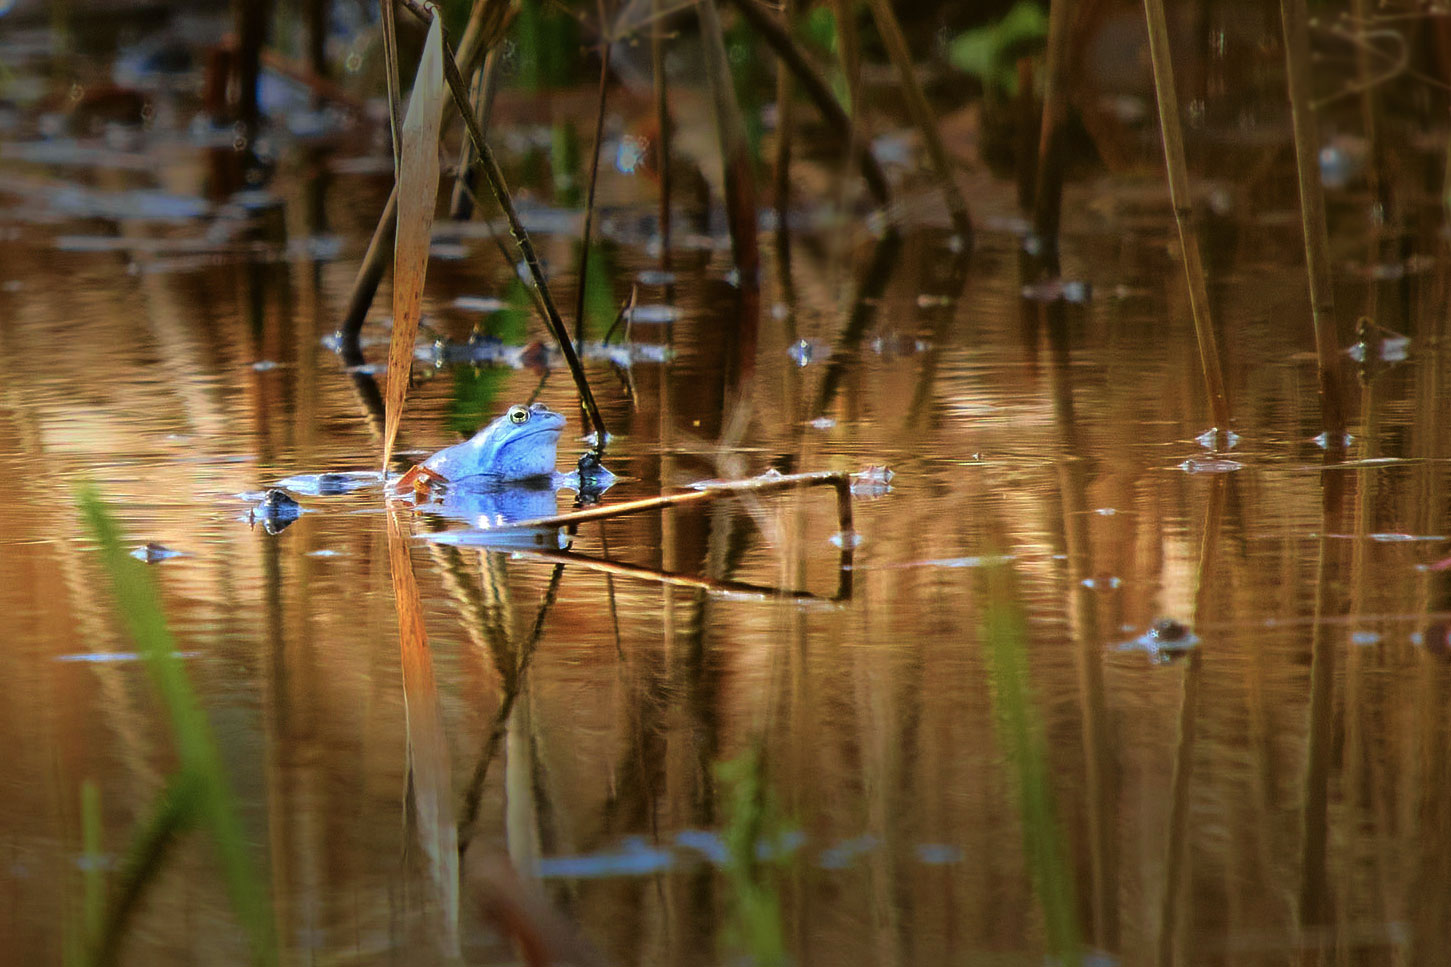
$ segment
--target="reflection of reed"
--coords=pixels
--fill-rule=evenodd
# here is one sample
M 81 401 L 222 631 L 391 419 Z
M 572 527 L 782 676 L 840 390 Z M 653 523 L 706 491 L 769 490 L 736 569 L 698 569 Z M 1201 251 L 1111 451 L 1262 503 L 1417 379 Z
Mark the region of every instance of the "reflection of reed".
M 1323 478 L 1323 520 L 1316 573 L 1314 623 L 1312 627 L 1308 736 L 1303 777 L 1299 903 L 1299 925 L 1309 927 L 1330 923 L 1330 906 L 1327 851 L 1329 847 L 1328 810 L 1329 783 L 1335 749 L 1335 664 L 1342 637 L 1328 619 L 1345 613 L 1344 586 L 1346 567 L 1347 541 L 1322 536 L 1345 533 L 1345 486 L 1349 475 L 1328 465 Z
M 1086 793 L 1086 817 L 1091 889 L 1087 900 L 1092 914 L 1090 939 L 1104 950 L 1118 949 L 1119 937 L 1117 829 L 1118 817 L 1115 792 L 1119 784 L 1116 737 L 1109 718 L 1101 657 L 1107 644 L 1099 624 L 1097 598 L 1088 581 L 1096 575 L 1090 537 L 1091 507 L 1087 498 L 1088 461 L 1072 406 L 1073 386 L 1065 303 L 1057 301 L 1041 306 L 1051 346 L 1051 381 L 1061 454 L 1057 462 L 1062 511 L 1062 552 L 1066 559 L 1068 605 L 1078 683 Z
M 440 711 L 432 661 L 421 604 L 408 547 L 410 534 L 398 512 L 389 512 L 387 522 L 390 571 L 398 616 L 399 640 L 407 740 L 408 772 L 406 824 L 417 838 L 427 864 L 434 908 L 430 913 L 439 919 L 433 935 L 439 939 L 444 957 L 458 956 L 459 835 L 454 819 L 450 756 Z
M 523 687 L 527 671 L 542 632 L 547 615 L 555 599 L 566 564 L 558 563 L 554 568 L 547 588 L 529 635 L 499 668 L 503 689 L 499 708 L 486 735 L 473 771 L 462 797 L 463 807 L 458 830 L 458 849 L 461 854 L 467 850 L 472 839 L 488 771 L 506 734 L 513 709 Z
M 1185 914 L 1188 846 L 1192 829 L 1190 821 L 1190 793 L 1200 716 L 1205 713 L 1200 698 L 1203 682 L 1202 660 L 1205 643 L 1191 650 L 1185 661 L 1177 740 L 1172 769 L 1169 828 L 1164 864 L 1165 878 L 1160 914 L 1158 950 L 1158 964 L 1164 967 L 1183 961 L 1179 923 Z M 1209 620 L 1211 591 L 1216 591 L 1221 526 L 1228 482 L 1221 474 L 1211 482 L 1201 544 L 1195 595 L 1194 626 L 1200 627 Z
M 868 327 L 877 315 L 878 304 L 890 279 L 902 246 L 901 238 L 895 231 L 889 231 L 875 246 L 870 263 L 864 272 L 849 315 L 832 349 L 813 411 L 813 416 L 823 416 L 831 406 L 845 376 L 858 362 L 857 349 Z

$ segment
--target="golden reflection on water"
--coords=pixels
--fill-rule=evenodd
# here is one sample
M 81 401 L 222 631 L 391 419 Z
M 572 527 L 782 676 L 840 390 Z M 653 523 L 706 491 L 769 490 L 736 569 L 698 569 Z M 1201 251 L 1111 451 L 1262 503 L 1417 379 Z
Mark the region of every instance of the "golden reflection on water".
M 758 346 L 744 366 L 719 262 L 677 259 L 675 362 L 635 367 L 633 410 L 607 366 L 590 368 L 618 442 L 608 463 L 625 480 L 607 500 L 644 496 L 704 478 L 782 470 L 893 468 L 892 493 L 857 503 L 852 600 L 834 605 L 730 597 L 503 553 L 410 542 L 427 643 L 403 651 L 422 691 L 401 671 L 387 520 L 376 490 L 303 501 L 309 512 L 276 537 L 248 525 L 242 495 L 295 473 L 373 467 L 379 444 L 352 383 L 322 343 L 345 300 L 353 263 L 215 261 L 186 271 L 131 273 L 121 256 L 51 251 L 49 230 L 27 225 L 3 245 L 0 338 L 0 472 L 13 483 L 0 511 L 0 604 L 10 630 L 0 656 L 0 739 L 10 751 L 0 798 L 0 934 L 30 962 L 56 961 L 78 916 L 81 783 L 99 784 L 108 850 L 116 854 L 172 764 L 169 741 L 139 662 L 84 660 L 130 650 L 68 495 L 75 480 L 95 480 L 133 538 L 186 552 L 154 568 L 189 671 L 207 701 L 270 882 L 289 961 L 438 963 L 454 877 L 464 960 L 507 963 L 485 867 L 506 855 L 612 963 L 729 962 L 733 883 L 688 844 L 730 822 L 717 765 L 757 748 L 773 808 L 800 843 L 786 860 L 761 865 L 780 898 L 785 947 L 798 964 L 1039 963 L 1046 943 L 1016 782 L 998 732 L 980 629 L 987 594 L 979 559 L 1008 553 L 1030 624 L 1026 661 L 1057 822 L 1082 941 L 1123 963 L 1276 963 L 1311 955 L 1343 963 L 1437 963 L 1446 947 L 1451 808 L 1445 572 L 1426 568 L 1446 555 L 1445 264 L 1374 302 L 1385 324 L 1413 337 L 1411 359 L 1373 377 L 1346 465 L 1323 465 L 1303 284 L 1291 230 L 1248 225 L 1212 269 L 1244 468 L 1228 474 L 1185 473 L 1207 419 L 1182 288 L 1163 219 L 1129 231 L 1093 230 L 1068 247 L 1066 274 L 1095 284 L 1087 306 L 1022 301 L 1013 238 L 989 233 L 968 263 L 927 232 L 853 252 L 847 273 L 820 247 L 796 241 L 788 286 L 768 259 Z M 822 492 L 630 517 L 581 528 L 576 551 L 721 581 L 835 593 L 834 508 Z M 132 963 L 239 963 L 246 953 L 204 841 L 191 838 L 170 859 L 127 943 Z M 401 446 L 420 452 L 446 443 L 452 377 L 444 370 L 414 390 Z M 476 263 L 437 263 L 428 299 L 438 330 L 462 339 L 473 320 L 448 306 L 478 288 Z M 1202 643 L 1186 660 L 1162 664 L 1121 648 L 1164 615 L 1192 624 Z M 565 864 L 662 849 L 671 868 Z M 508 372 L 496 409 L 533 392 L 535 373 Z M 293 197 L 256 230 L 275 241 L 305 203 Z M 541 399 L 575 419 L 569 388 L 556 373 Z M 450 864 L 453 819 L 474 863 Z M 1346 306 L 1371 298 L 1370 282 L 1345 285 Z M 545 256 L 567 265 L 570 241 L 548 239 Z M 621 280 L 648 264 L 620 249 Z M 815 349 L 805 367 L 789 351 L 803 338 Z M 508 278 L 480 244 L 491 280 Z

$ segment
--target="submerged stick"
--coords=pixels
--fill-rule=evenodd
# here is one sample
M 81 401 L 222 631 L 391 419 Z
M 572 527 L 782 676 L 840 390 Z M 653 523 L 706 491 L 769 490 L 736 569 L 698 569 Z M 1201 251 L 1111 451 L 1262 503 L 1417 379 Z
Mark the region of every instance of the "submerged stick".
M 388 256 L 392 251 L 396 226 L 398 194 L 396 180 L 375 229 L 351 289 L 347 311 L 340 327 L 342 357 L 348 366 L 358 366 L 364 363 L 359 339 L 362 326 L 388 264 Z
M 890 191 L 885 174 L 867 145 L 852 136 L 852 120 L 829 86 L 789 34 L 777 21 L 765 13 L 754 0 L 728 0 L 772 49 L 784 67 L 789 70 L 830 128 L 860 167 L 863 178 L 876 201 L 885 208 L 890 202 Z
M 1345 423 L 1339 355 L 1323 193 L 1318 162 L 1319 138 L 1310 89 L 1308 15 L 1305 0 L 1281 0 L 1280 4 L 1284 31 L 1288 94 L 1290 102 L 1306 252 L 1306 261 L 1325 430 L 1333 446 L 1343 446 Z
M 829 603 L 847 600 L 851 597 L 850 567 L 843 568 L 842 582 L 835 596 L 827 598 L 805 590 L 779 588 L 730 580 L 722 580 L 679 573 L 652 567 L 587 556 L 573 551 L 560 551 L 536 548 L 511 548 L 511 553 L 517 557 L 571 564 L 606 574 L 651 581 L 665 585 L 728 595 L 738 599 L 751 598 L 762 601 L 787 600 L 804 603 L 815 602 Z
M 703 502 L 744 493 L 768 493 L 809 488 L 815 486 L 832 486 L 836 491 L 839 528 L 844 535 L 852 531 L 851 476 L 842 471 L 821 471 L 706 484 L 700 489 L 674 493 L 608 505 L 599 505 L 579 510 L 508 524 L 509 529 L 538 529 L 568 526 L 625 515 L 630 513 Z
M 967 203 L 953 177 L 946 152 L 938 130 L 936 120 L 913 70 L 910 50 L 888 0 L 867 0 L 879 34 L 899 77 L 909 114 L 922 136 L 950 212 L 954 228 L 966 246 L 972 243 L 972 226 Z
M 1190 193 L 1172 68 L 1170 44 L 1163 0 L 1144 0 L 1153 75 L 1161 125 L 1168 181 L 1182 253 L 1201 361 L 1213 419 L 1219 431 L 1228 432 L 1230 409 L 1225 391 L 1216 338 L 1213 326 L 1198 238 L 1192 223 L 1193 205 Z
M 469 106 L 465 86 L 457 64 L 445 37 L 443 45 L 444 76 L 478 155 L 477 163 L 484 172 L 491 191 L 505 216 L 512 234 L 529 271 L 531 281 L 545 312 L 545 322 L 559 345 L 581 397 L 581 403 L 597 435 L 599 445 L 603 446 L 608 435 L 604 423 L 567 330 L 551 296 L 533 245 L 515 209 L 501 170 Z M 415 0 L 398 0 L 422 22 L 432 23 L 433 11 Z

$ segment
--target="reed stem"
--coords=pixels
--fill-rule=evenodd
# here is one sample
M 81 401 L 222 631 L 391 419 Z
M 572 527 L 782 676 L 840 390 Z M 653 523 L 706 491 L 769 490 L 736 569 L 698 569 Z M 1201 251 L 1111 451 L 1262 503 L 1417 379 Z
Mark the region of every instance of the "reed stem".
M 933 112 L 916 77 L 910 51 L 891 6 L 890 0 L 867 0 L 879 34 L 899 77 L 909 114 L 922 136 L 949 209 L 954 229 L 967 247 L 972 240 L 972 226 L 967 203 L 955 181 Z
M 380 6 L 391 141 L 394 165 L 394 176 L 396 184 L 401 166 L 401 81 L 397 42 L 396 21 L 393 0 L 379 0 Z
M 605 0 L 599 0 L 598 11 L 601 46 L 601 64 L 592 152 L 590 162 L 577 282 L 574 335 L 577 348 L 582 343 L 586 298 L 589 255 L 604 122 L 612 43 L 611 31 L 606 21 Z
M 1323 192 L 1318 162 L 1319 144 L 1318 126 L 1313 109 L 1309 67 L 1308 13 L 1305 0 L 1281 0 L 1280 5 L 1284 31 L 1288 94 L 1290 101 L 1315 343 L 1319 374 L 1323 418 L 1328 439 L 1337 447 L 1343 446 L 1345 422 L 1339 352 Z
M 653 0 L 653 16 L 651 34 L 652 81 L 658 129 L 657 144 L 657 163 L 660 184 L 659 205 L 659 229 L 661 249 L 660 262 L 663 271 L 668 271 L 671 261 L 671 149 L 671 124 L 668 108 L 668 83 L 665 71 L 664 43 L 665 39 L 664 16 L 664 0 Z
M 774 181 L 774 202 L 777 215 L 777 230 L 784 234 L 787 230 L 787 222 L 790 204 L 790 166 L 794 133 L 794 86 L 792 76 L 788 71 L 778 68 L 776 79 L 776 104 L 777 108 L 776 149 L 773 175 Z M 783 0 L 781 14 L 788 36 L 794 13 L 794 0 Z
M 392 255 L 397 206 L 396 178 L 395 184 L 377 224 L 349 295 L 349 307 L 340 327 L 344 361 L 349 365 L 360 365 L 364 362 L 358 342 L 359 332 Z M 513 15 L 514 8 L 510 0 L 476 0 L 458 50 L 458 57 L 466 69 L 472 71 L 483 53 L 492 49 L 503 33 Z
M 750 149 L 742 114 L 735 92 L 722 28 L 715 0 L 699 0 L 696 6 L 708 86 L 712 97 L 721 153 L 726 213 L 732 244 L 732 254 L 742 290 L 755 292 L 759 286 L 759 251 L 757 231 L 758 212 Z
M 785 29 L 753 0 L 729 0 L 741 15 L 773 50 L 781 62 L 793 75 L 822 117 L 857 163 L 870 191 L 879 205 L 886 207 L 890 202 L 890 191 L 886 177 L 879 164 L 866 145 L 853 138 L 851 118 L 829 86 Z
M 1050 264 L 1053 276 L 1058 274 L 1058 248 L 1064 162 L 1062 146 L 1062 132 L 1067 113 L 1066 68 L 1067 64 L 1072 0 L 1051 0 L 1049 18 L 1044 95 L 1034 188 L 1034 232 L 1041 246 L 1041 254 Z
M 477 163 L 483 171 L 495 200 L 503 212 L 529 272 L 531 281 L 544 311 L 546 324 L 559 345 L 581 397 L 581 403 L 597 436 L 598 445 L 603 447 L 607 438 L 606 428 L 565 325 L 554 303 L 533 245 L 515 209 L 503 174 L 468 102 L 467 91 L 457 63 L 445 37 L 443 45 L 444 77 L 478 155 Z M 398 0 L 425 25 L 433 21 L 432 9 L 415 0 Z
M 1193 203 L 1190 195 L 1171 59 L 1171 50 L 1163 0 L 1144 0 L 1152 69 L 1159 112 L 1169 187 L 1184 263 L 1190 302 L 1213 420 L 1221 433 L 1229 429 L 1230 409 L 1224 385 L 1198 239 L 1193 222 Z

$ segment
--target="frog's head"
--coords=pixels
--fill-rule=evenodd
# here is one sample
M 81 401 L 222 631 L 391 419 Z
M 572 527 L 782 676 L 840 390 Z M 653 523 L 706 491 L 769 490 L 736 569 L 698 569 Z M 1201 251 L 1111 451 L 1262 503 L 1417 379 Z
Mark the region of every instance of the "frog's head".
M 434 455 L 425 465 L 451 479 L 487 475 L 501 481 L 519 480 L 550 475 L 555 469 L 558 440 L 566 421 L 564 416 L 538 403 L 531 406 L 515 405 L 468 441 Z

